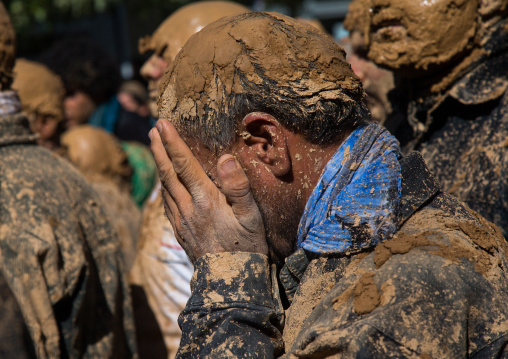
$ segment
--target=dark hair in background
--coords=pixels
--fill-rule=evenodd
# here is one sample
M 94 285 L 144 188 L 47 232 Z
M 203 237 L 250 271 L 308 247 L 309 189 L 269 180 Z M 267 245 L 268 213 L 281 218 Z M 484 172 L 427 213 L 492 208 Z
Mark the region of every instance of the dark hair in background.
M 116 93 L 121 82 L 121 78 L 118 65 L 112 55 L 103 47 L 99 44 L 87 38 L 69 38 L 58 42 L 41 54 L 39 60 L 61 77 L 68 95 L 71 95 L 79 91 L 83 92 L 90 96 L 97 105 L 106 101 Z

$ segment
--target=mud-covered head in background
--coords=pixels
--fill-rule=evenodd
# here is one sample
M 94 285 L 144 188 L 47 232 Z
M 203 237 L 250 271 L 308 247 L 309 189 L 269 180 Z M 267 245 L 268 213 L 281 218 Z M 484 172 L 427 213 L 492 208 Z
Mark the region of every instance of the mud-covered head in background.
M 0 2 L 0 91 L 9 89 L 12 83 L 13 77 L 13 69 L 15 61 L 16 51 L 16 44 L 15 33 L 11 23 L 10 18 L 2 2 Z
M 344 51 L 333 40 L 308 24 L 276 13 L 247 13 L 219 20 L 201 30 L 188 41 L 164 76 L 159 103 L 159 116 L 171 120 L 184 137 L 194 138 L 216 153 L 226 149 L 239 135 L 238 124 L 247 113 L 258 111 L 265 112 L 275 117 L 290 131 L 301 134 L 309 141 L 322 145 L 333 143 L 342 132 L 352 128 L 367 117 L 368 112 L 363 103 L 364 94 L 361 83 L 345 59 Z
M 82 173 L 87 178 L 93 182 L 98 181 L 102 179 L 111 181 L 123 189 L 129 190 L 130 182 L 130 178 L 132 171 L 127 161 L 126 155 L 120 145 L 114 137 L 102 129 L 86 125 L 82 125 L 73 127 L 64 133 L 61 141 L 65 151 L 65 155 Z
M 44 65 L 24 59 L 17 59 L 14 69 L 15 78 L 11 88 L 17 91 L 20 98 L 23 111 L 27 116 L 29 120 L 31 129 L 39 135 L 38 143 L 46 148 L 54 150 L 58 148 L 60 135 L 63 130 L 63 123 L 64 117 L 63 104 L 65 93 L 65 89 L 61 79 Z
M 157 99 L 160 79 L 167 67 L 174 59 L 180 50 L 190 37 L 207 25 L 223 17 L 243 13 L 250 10 L 242 5 L 226 1 L 207 1 L 190 4 L 181 8 L 168 17 L 155 31 L 152 35 L 140 39 L 139 44 L 139 52 L 142 54 L 153 50 L 153 55 L 148 59 L 141 69 L 141 73 L 149 82 L 150 104 L 152 116 L 157 117 Z
M 474 48 L 478 48 L 485 44 L 501 19 L 505 18 L 508 10 L 508 0 L 439 0 L 435 1 L 417 0 L 354 0 L 350 6 L 351 11 L 346 20 L 346 26 L 351 32 L 359 31 L 364 34 L 364 39 L 368 52 L 368 57 L 380 65 L 415 76 L 428 70 L 436 70 L 468 55 Z M 362 26 L 368 23 L 368 27 Z

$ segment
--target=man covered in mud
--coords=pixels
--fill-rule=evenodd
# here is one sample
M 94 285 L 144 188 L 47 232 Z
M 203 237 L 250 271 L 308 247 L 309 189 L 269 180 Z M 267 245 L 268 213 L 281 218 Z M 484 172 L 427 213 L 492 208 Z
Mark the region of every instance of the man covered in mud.
M 175 238 L 172 227 L 165 217 L 162 197 L 160 191 L 160 184 L 157 183 L 143 210 L 143 220 L 140 232 L 137 257 L 130 278 L 136 303 L 136 314 L 138 339 L 140 354 L 145 354 L 151 358 L 159 357 L 160 351 L 154 343 L 158 337 L 154 334 L 160 326 L 167 353 L 160 356 L 171 358 L 175 356 L 180 342 L 181 332 L 177 322 L 178 316 L 183 309 L 190 295 L 190 280 L 194 269 L 184 251 Z M 155 31 L 152 35 L 140 39 L 139 49 L 141 53 L 153 52 L 141 69 L 141 73 L 148 82 L 152 116 L 157 119 L 157 99 L 160 82 L 168 65 L 172 62 L 187 40 L 205 26 L 222 17 L 247 12 L 248 8 L 234 2 L 220 1 L 207 1 L 190 4 L 181 8 L 168 17 Z M 150 325 L 145 310 L 153 312 L 156 322 Z M 148 305 L 141 306 L 143 295 L 146 295 Z
M 346 21 L 350 29 L 360 23 L 366 23 L 365 38 L 369 58 L 379 65 L 394 71 L 397 91 L 392 94 L 394 113 L 388 121 L 397 124 L 401 113 L 405 120 L 392 131 L 401 142 L 404 151 L 419 150 L 445 190 L 458 198 L 501 228 L 505 236 L 508 232 L 508 110 L 508 0 L 447 0 L 431 1 L 385 0 L 356 0 L 350 5 L 357 9 L 363 7 L 364 11 L 354 11 Z M 361 19 L 357 18 L 358 14 L 363 14 Z
M 506 242 L 491 224 L 440 189 L 418 152 L 402 158 L 397 141 L 381 125 L 369 123 L 361 84 L 345 60 L 343 49 L 311 27 L 280 14 L 248 13 L 218 20 L 191 37 L 165 75 L 159 101 L 159 121 L 151 133 L 153 151 L 162 183 L 166 211 L 181 245 L 194 263 L 192 294 L 179 320 L 183 333 L 178 357 L 289 357 L 293 358 L 354 357 L 465 357 L 488 358 L 505 355 L 508 341 L 508 294 Z
M 37 144 L 56 152 L 60 147 L 60 136 L 64 129 L 64 116 L 63 105 L 65 93 L 65 89 L 61 79 L 44 65 L 24 59 L 17 59 L 14 70 L 14 82 L 12 87 L 19 95 L 23 111 L 29 121 L 32 131 L 38 134 Z
M 15 91 L 11 90 L 15 57 L 15 34 L 4 6 L 0 2 L 0 290 L 0 316 L 2 320 L 0 336 L 0 357 L 21 358 L 35 355 L 39 358 L 76 358 L 80 357 L 101 358 L 125 358 L 136 357 L 132 311 L 124 274 L 118 255 L 118 242 L 98 202 L 97 196 L 83 178 L 70 165 L 36 143 L 37 135 L 31 131 L 28 120 L 21 112 L 21 104 Z

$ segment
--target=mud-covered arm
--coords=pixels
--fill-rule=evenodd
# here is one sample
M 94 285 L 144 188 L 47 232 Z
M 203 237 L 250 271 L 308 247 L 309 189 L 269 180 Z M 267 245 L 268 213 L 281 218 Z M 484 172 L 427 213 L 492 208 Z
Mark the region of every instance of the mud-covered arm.
M 284 350 L 281 334 L 276 325 L 277 321 L 272 299 L 268 260 L 265 255 L 241 252 L 204 255 L 195 262 L 195 272 L 191 283 L 192 295 L 180 316 L 179 323 L 182 330 L 182 337 L 177 358 L 275 358 Z

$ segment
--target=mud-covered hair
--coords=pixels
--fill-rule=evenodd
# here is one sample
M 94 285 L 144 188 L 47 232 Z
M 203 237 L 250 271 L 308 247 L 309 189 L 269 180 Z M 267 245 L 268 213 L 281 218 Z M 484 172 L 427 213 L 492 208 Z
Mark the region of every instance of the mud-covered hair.
M 196 139 L 209 149 L 216 152 L 228 148 L 239 135 L 238 125 L 245 115 L 251 112 L 265 112 L 274 116 L 285 128 L 302 135 L 310 142 L 324 146 L 332 144 L 344 135 L 368 120 L 369 114 L 364 102 L 364 93 L 361 83 L 345 60 L 344 52 L 334 41 L 307 24 L 288 17 L 272 13 L 252 12 L 222 19 L 206 27 L 187 42 L 164 77 L 159 100 L 159 117 L 170 119 L 184 136 Z

